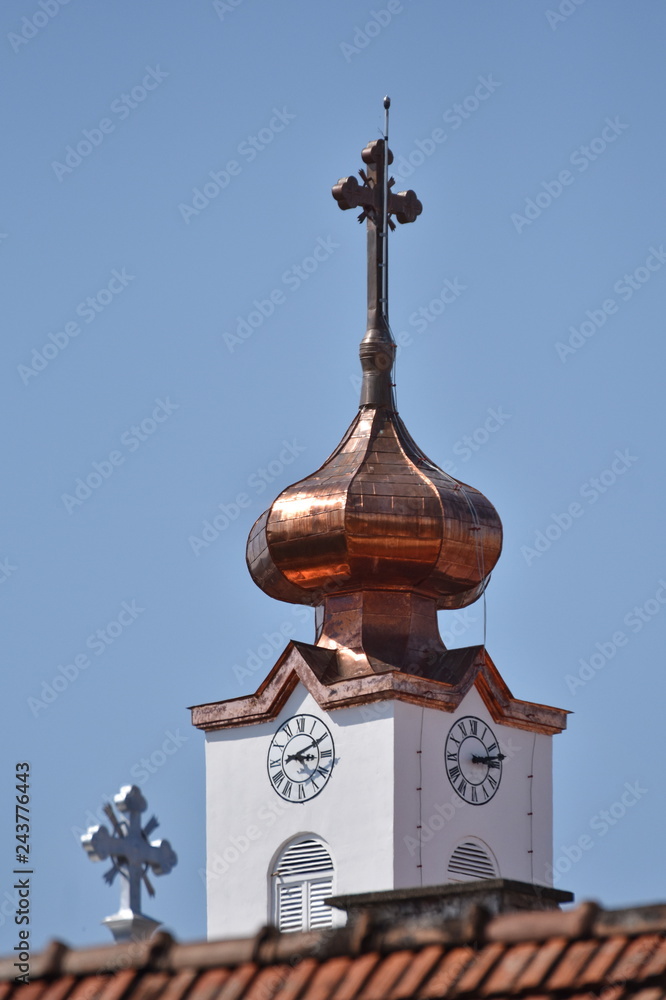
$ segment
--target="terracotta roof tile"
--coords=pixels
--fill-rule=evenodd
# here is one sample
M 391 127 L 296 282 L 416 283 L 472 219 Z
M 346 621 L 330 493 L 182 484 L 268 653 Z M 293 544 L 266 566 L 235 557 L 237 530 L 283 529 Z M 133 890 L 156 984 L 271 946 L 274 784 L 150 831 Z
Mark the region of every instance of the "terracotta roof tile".
M 136 986 L 132 991 L 132 1000 L 157 1000 L 162 994 L 169 982 L 169 978 L 168 973 L 164 972 L 158 973 L 146 973 L 138 979 Z M 109 984 L 109 991 L 105 990 L 99 1000 L 112 1000 L 111 996 L 107 996 L 107 992 L 111 993 L 115 984 L 112 978 Z M 115 994 L 113 1000 L 117 1000 Z
M 317 960 L 313 958 L 309 958 L 302 961 L 292 969 L 291 974 L 284 984 L 280 992 L 280 1000 L 298 1000 L 309 983 L 312 979 L 315 972 L 319 966 Z
M 434 966 L 441 958 L 442 950 L 440 946 L 435 945 L 424 948 L 413 956 L 411 963 L 386 997 L 386 1000 L 399 1000 L 399 998 L 414 996 L 421 985 L 430 974 Z
M 332 995 L 346 974 L 353 959 L 345 956 L 327 960 L 317 968 L 300 1000 L 325 1000 Z
M 175 974 L 169 981 L 166 987 L 161 995 L 160 1000 L 184 1000 L 185 994 L 189 994 L 188 1000 L 196 995 L 189 992 L 191 985 L 199 978 L 198 971 L 194 969 L 183 969 Z M 225 979 L 228 974 L 227 970 L 221 970 L 225 975 Z
M 213 1000 L 213 998 L 218 996 L 224 983 L 229 979 L 230 973 L 228 969 L 223 968 L 221 969 L 214 969 L 205 971 L 197 977 L 188 995 L 187 1000 Z
M 20 996 L 25 998 L 25 1000 L 35 1000 L 45 993 L 48 984 L 43 980 L 30 981 L 28 984 L 18 984 L 16 990 L 17 996 L 20 989 Z
M 666 970 L 666 940 L 662 939 L 658 946 L 642 971 L 643 978 L 647 978 L 652 976 L 663 975 Z
M 358 995 L 358 1000 L 383 1000 L 390 989 L 394 987 L 413 960 L 414 954 L 412 950 L 403 950 L 394 952 L 383 959 L 377 966 Z
M 576 988 L 580 988 L 602 982 L 607 978 L 610 970 L 627 946 L 627 937 L 615 935 L 602 942 L 596 953 L 582 970 L 573 983 Z
M 270 966 L 260 969 L 244 994 L 244 1000 L 271 1000 L 284 986 L 291 976 L 293 971 L 292 966 L 282 964 Z
M 511 994 L 514 983 L 532 959 L 538 949 L 538 945 L 532 941 L 525 944 L 515 945 L 505 953 L 481 988 L 480 992 L 484 997 L 493 994 Z
M 659 987 L 654 987 L 641 990 L 633 994 L 634 1000 L 662 1000 L 665 993 L 664 989 Z
M 642 976 L 642 971 L 659 946 L 662 939 L 659 934 L 647 934 L 631 941 L 615 966 L 611 968 L 609 975 L 611 982 L 624 982 Z
M 233 970 L 222 987 L 217 997 L 217 1000 L 239 1000 L 240 997 L 244 997 L 246 990 L 253 979 L 257 971 L 257 966 L 253 963 L 244 963 Z
M 178 945 L 167 933 L 136 946 L 120 945 L 73 950 L 55 941 L 31 960 L 31 983 L 17 985 L 12 956 L 0 960 L 0 1000 L 454 1000 L 666 1000 L 666 905 L 605 912 L 589 904 L 567 912 L 512 913 L 495 917 L 477 907 L 464 919 L 447 920 L 406 917 L 367 916 L 341 929 L 283 934 L 265 929 L 254 938 Z
M 505 946 L 499 943 L 493 943 L 482 948 L 470 962 L 450 994 L 457 995 L 468 992 L 478 992 L 482 982 L 500 958 L 505 953 Z
M 379 961 L 378 953 L 371 952 L 360 956 L 351 962 L 336 990 L 332 995 L 332 1000 L 354 1000 Z M 314 1000 L 324 1000 L 324 998 L 315 997 Z
M 43 1000 L 65 1000 L 73 989 L 77 981 L 75 977 L 71 975 L 65 975 L 52 982 L 43 997 Z M 4 1000 L 5 994 L 0 990 L 0 1000 Z
M 105 989 L 114 990 L 119 988 L 118 978 L 109 973 L 85 976 L 79 979 L 69 995 L 68 1000 L 100 1000 Z M 123 979 L 128 984 L 134 981 L 137 975 L 135 970 L 126 970 Z M 124 993 L 126 987 L 122 987 Z
M 548 992 L 554 992 L 560 990 L 571 990 L 578 976 L 599 948 L 600 942 L 596 939 L 591 940 L 573 941 L 566 950 L 546 981 L 545 985 Z
M 554 938 L 541 945 L 514 985 L 514 991 L 520 991 L 537 990 L 546 979 L 554 965 L 560 958 L 570 942 L 563 938 Z
M 473 960 L 476 953 L 471 947 L 457 947 L 452 949 L 442 957 L 440 962 L 428 978 L 417 995 L 421 998 L 441 997 L 450 992 L 465 970 Z

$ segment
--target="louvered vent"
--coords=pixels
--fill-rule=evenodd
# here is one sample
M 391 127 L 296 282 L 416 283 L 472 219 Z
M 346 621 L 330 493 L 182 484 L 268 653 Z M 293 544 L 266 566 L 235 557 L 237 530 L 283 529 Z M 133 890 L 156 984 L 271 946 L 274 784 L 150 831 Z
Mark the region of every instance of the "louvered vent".
M 297 877 L 319 872 L 330 871 L 332 867 L 331 857 L 321 843 L 312 839 L 307 839 L 292 845 L 281 856 L 276 874 L 285 877 Z
M 455 848 L 448 865 L 448 876 L 450 881 L 457 882 L 484 879 L 489 879 L 497 877 L 496 867 L 488 853 L 479 844 L 472 841 L 467 841 L 460 844 Z
M 280 858 L 275 873 L 275 923 L 281 931 L 294 931 L 332 927 L 333 910 L 323 902 L 333 894 L 333 863 L 328 851 L 318 840 L 306 839 L 289 845 Z

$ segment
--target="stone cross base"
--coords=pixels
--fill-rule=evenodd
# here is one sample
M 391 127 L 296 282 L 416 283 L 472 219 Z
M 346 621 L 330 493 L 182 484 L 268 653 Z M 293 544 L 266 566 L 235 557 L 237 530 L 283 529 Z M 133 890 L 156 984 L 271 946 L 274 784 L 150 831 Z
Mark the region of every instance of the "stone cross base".
M 102 922 L 111 932 L 116 942 L 124 942 L 147 940 L 162 923 L 140 913 L 136 913 L 129 909 L 121 909 L 115 914 L 105 918 Z

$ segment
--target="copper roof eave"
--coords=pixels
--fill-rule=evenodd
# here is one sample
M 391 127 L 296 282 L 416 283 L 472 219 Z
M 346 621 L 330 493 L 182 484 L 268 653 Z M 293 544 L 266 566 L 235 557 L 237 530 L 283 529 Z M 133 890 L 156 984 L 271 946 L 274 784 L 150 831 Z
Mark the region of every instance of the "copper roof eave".
M 487 652 L 481 647 L 462 677 L 454 684 L 393 670 L 377 673 L 369 672 L 358 676 L 324 682 L 321 678 L 329 672 L 318 668 L 317 660 L 325 651 L 305 643 L 290 641 L 271 671 L 254 694 L 191 707 L 192 724 L 205 732 L 269 722 L 275 719 L 300 680 L 321 708 L 329 711 L 378 701 L 394 699 L 449 712 L 454 712 L 470 687 L 475 684 L 495 723 L 550 736 L 566 729 L 567 710 L 514 699 Z

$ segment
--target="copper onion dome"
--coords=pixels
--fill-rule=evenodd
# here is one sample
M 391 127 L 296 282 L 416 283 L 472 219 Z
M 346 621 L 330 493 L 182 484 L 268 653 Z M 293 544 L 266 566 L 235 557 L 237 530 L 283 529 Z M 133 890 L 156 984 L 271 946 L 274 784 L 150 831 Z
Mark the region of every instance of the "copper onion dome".
M 387 235 L 393 213 L 401 223 L 415 220 L 422 208 L 413 191 L 394 194 L 386 171 L 392 157 L 386 138 L 369 144 L 361 153 L 368 169 L 360 171 L 362 186 L 353 177 L 341 179 L 332 191 L 341 208 L 362 207 L 368 230 L 368 329 L 360 347 L 363 378 L 359 411 L 339 445 L 318 471 L 284 490 L 252 527 L 246 557 L 252 578 L 268 595 L 283 601 L 317 606 L 317 646 L 337 650 L 343 675 L 396 668 L 416 673 L 443 660 L 446 652 L 437 629 L 437 609 L 461 608 L 478 599 L 501 552 L 502 528 L 496 509 L 480 492 L 454 479 L 431 462 L 414 442 L 395 409 L 391 377 L 395 346 L 387 321 Z

